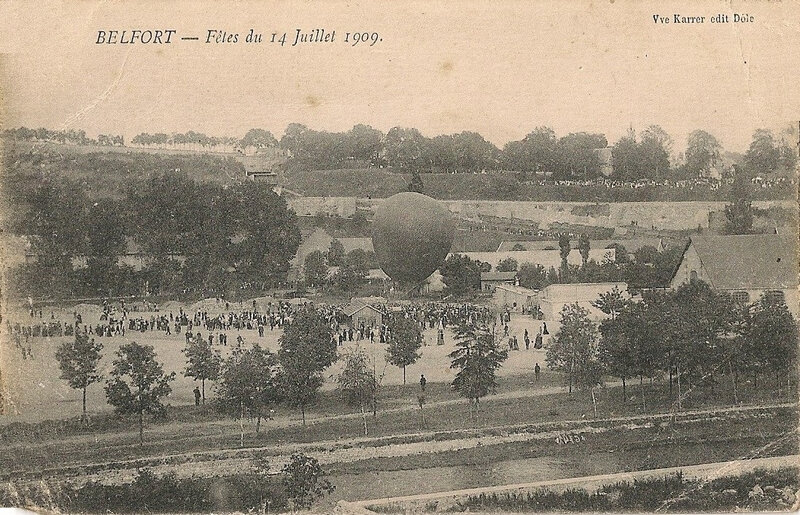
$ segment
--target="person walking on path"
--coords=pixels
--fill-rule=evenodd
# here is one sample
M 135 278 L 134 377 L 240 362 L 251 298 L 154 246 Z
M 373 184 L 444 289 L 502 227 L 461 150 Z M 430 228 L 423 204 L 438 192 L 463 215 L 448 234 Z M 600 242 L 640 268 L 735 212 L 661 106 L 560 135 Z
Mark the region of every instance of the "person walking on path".
M 196 386 L 195 387 L 193 391 L 195 400 L 195 405 L 198 406 L 200 405 L 201 395 L 200 389 Z
M 538 361 L 535 365 L 534 371 L 535 373 L 535 381 L 538 382 L 541 369 L 539 363 L 538 365 Z
M 420 382 L 421 391 L 424 392 L 425 390 L 426 385 L 427 381 L 423 373 L 422 375 L 421 373 Z

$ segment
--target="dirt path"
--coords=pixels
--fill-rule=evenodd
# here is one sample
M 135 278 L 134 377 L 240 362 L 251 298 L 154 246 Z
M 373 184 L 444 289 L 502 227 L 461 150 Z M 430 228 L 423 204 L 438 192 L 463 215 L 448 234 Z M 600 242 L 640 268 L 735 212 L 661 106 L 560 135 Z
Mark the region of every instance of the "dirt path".
M 174 471 L 180 476 L 214 476 L 229 475 L 250 467 L 250 458 L 255 453 L 268 454 L 272 470 L 279 470 L 293 452 L 313 453 L 323 464 L 348 463 L 366 459 L 407 456 L 467 449 L 476 447 L 555 438 L 563 432 L 597 433 L 606 431 L 668 424 L 671 413 L 652 415 L 641 415 L 588 420 L 539 423 L 453 431 L 423 432 L 381 437 L 363 437 L 302 443 L 275 444 L 261 447 L 170 454 L 137 459 L 62 466 L 42 471 L 45 475 L 64 477 L 74 476 L 82 481 L 95 480 L 112 483 L 131 481 L 139 467 L 150 467 L 157 473 Z M 681 418 L 693 419 L 709 415 L 719 415 L 797 406 L 794 403 L 766 407 L 735 407 L 689 411 L 680 413 Z
M 654 469 L 639 471 L 535 482 L 422 494 L 389 498 L 365 500 L 350 503 L 340 502 L 343 506 L 351 505 L 358 507 L 397 505 L 413 510 L 414 506 L 423 507 L 427 501 L 440 501 L 439 505 L 452 504 L 458 499 L 481 494 L 523 492 L 541 488 L 560 490 L 571 488 L 596 489 L 604 485 L 623 481 L 659 477 L 680 472 L 686 477 L 710 480 L 720 477 L 748 472 L 758 468 L 776 469 L 782 467 L 800 465 L 800 454 L 776 457 L 751 459 Z

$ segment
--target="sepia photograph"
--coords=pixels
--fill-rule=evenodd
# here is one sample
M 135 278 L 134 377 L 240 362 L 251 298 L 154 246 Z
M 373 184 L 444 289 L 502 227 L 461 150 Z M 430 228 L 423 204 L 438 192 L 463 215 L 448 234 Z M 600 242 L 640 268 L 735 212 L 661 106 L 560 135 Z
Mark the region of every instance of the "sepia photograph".
M 355 515 L 395 513 L 686 513 L 797 512 L 800 508 L 800 453 L 798 407 L 800 93 L 800 4 L 788 1 L 474 0 L 331 0 L 67 2 L 0 2 L 0 507 L 35 513 L 300 513 Z

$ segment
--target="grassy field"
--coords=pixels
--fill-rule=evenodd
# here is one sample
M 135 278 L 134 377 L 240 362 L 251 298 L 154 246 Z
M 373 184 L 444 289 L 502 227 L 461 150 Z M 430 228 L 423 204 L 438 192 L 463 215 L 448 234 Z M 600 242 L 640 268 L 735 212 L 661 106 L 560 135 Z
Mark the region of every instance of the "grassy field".
M 688 201 L 728 201 L 730 196 L 727 188 L 713 189 L 703 186 L 675 188 L 650 186 L 637 188 L 619 187 L 613 189 L 595 186 L 563 186 L 551 184 L 538 184 L 519 182 L 515 172 L 492 172 L 479 174 L 435 174 L 421 173 L 425 194 L 441 200 L 501 200 L 609 202 Z M 406 190 L 411 175 L 385 169 L 371 168 L 366 169 L 316 170 L 286 172 L 284 178 L 286 187 L 305 196 L 354 196 L 376 198 L 383 198 Z M 796 191 L 788 185 L 784 188 L 768 189 L 754 189 L 753 194 L 755 200 L 782 199 L 792 199 Z
M 220 168 L 217 160 L 231 160 L 250 172 L 276 169 L 285 159 L 279 151 L 248 156 L 234 153 L 173 149 L 147 149 L 135 147 L 80 146 L 18 141 L 8 145 L 7 153 L 21 156 L 7 164 L 12 174 L 26 172 L 27 165 L 32 164 L 29 174 L 46 168 L 53 173 L 82 181 L 91 195 L 114 196 L 137 167 L 137 161 L 145 161 L 160 157 L 165 164 L 164 170 L 146 170 L 152 172 L 180 168 L 197 181 L 229 183 L 245 180 L 242 168 L 226 167 L 211 173 L 210 168 Z M 729 200 L 728 188 L 712 189 L 706 186 L 680 188 L 664 187 L 631 187 L 565 186 L 519 182 L 516 172 L 489 172 L 452 174 L 432 173 L 421 174 L 426 194 L 442 200 L 502 200 L 620 202 Z M 327 170 L 293 170 L 291 166 L 289 171 L 281 172 L 279 181 L 282 186 L 306 196 L 348 196 L 384 198 L 407 189 L 411 175 L 401 170 L 370 168 Z M 755 200 L 791 199 L 796 196 L 796 188 L 788 184 L 780 187 L 753 189 L 753 196 Z M 37 153 L 49 157 L 52 166 L 43 167 L 40 159 L 33 156 Z M 207 166 L 192 166 L 190 162 L 206 162 Z

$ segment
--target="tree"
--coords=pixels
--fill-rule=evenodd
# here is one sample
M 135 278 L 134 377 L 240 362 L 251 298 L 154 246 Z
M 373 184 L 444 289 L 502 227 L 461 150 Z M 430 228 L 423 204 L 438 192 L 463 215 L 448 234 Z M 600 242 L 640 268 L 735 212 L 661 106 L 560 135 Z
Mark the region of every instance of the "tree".
M 327 260 L 329 266 L 341 266 L 344 260 L 346 254 L 345 249 L 343 245 L 339 239 L 334 238 L 331 242 L 326 256 Z
M 147 413 L 156 416 L 162 416 L 166 409 L 160 400 L 171 393 L 170 381 L 174 380 L 175 373 L 165 374 L 162 365 L 156 361 L 156 355 L 152 345 L 141 345 L 133 342 L 119 346 L 117 353 L 117 359 L 114 360 L 110 378 L 105 385 L 105 389 L 108 402 L 114 407 L 116 412 L 123 415 L 132 414 L 138 415 L 140 446 L 143 445 L 143 415 Z
M 113 272 L 117 267 L 117 259 L 125 251 L 125 228 L 119 206 L 114 201 L 104 199 L 96 202 L 88 211 L 86 219 L 88 278 L 92 281 L 95 291 L 102 290 L 106 292 L 112 290 L 114 282 Z
M 687 170 L 692 177 L 707 177 L 720 160 L 722 148 L 716 138 L 708 132 L 701 130 L 696 130 L 689 134 L 685 153 L 686 165 Z
M 199 336 L 190 339 L 188 345 L 183 351 L 187 359 L 187 365 L 184 375 L 201 381 L 202 399 L 202 403 L 205 404 L 205 380 L 216 380 L 219 376 L 222 361 L 219 352 L 214 350 L 208 340 L 205 340 Z
M 635 132 L 631 128 L 626 135 L 619 139 L 612 147 L 612 158 L 614 169 L 614 178 L 625 181 L 636 181 L 643 178 L 643 174 L 641 158 Z
M 382 145 L 383 135 L 380 131 L 367 125 L 357 124 L 346 134 L 346 140 L 348 143 L 348 157 L 357 160 L 365 161 L 373 165 L 377 164 Z
M 496 271 L 501 272 L 510 272 L 517 271 L 518 265 L 517 261 L 513 257 L 509 257 L 502 260 L 498 263 L 496 267 Z
M 480 277 L 481 271 L 480 264 L 466 256 L 458 254 L 454 254 L 447 258 L 440 268 L 441 273 L 448 292 L 454 295 L 463 295 L 469 292 L 480 288 Z
M 271 132 L 261 129 L 253 128 L 255 129 L 250 129 L 240 141 L 239 144 L 243 149 L 251 146 L 258 148 L 275 147 L 279 144 Z
M 243 239 L 235 245 L 236 269 L 244 281 L 256 281 L 268 284 L 276 284 L 284 281 L 289 267 L 289 262 L 294 256 L 300 243 L 300 234 L 295 213 L 289 209 L 285 199 L 279 196 L 266 184 L 241 183 L 233 188 L 234 197 L 237 201 L 237 226 Z
M 578 249 L 580 253 L 582 261 L 582 265 L 585 267 L 588 261 L 590 252 L 590 241 L 587 233 L 582 233 L 579 238 L 578 245 Z
M 96 343 L 94 339 L 90 340 L 87 334 L 76 330 L 74 341 L 70 342 L 64 342 L 57 351 L 55 356 L 58 361 L 61 372 L 61 379 L 67 380 L 71 388 L 82 390 L 82 420 L 88 423 L 86 403 L 86 390 L 88 386 L 99 381 L 101 377 L 97 372 L 97 366 L 101 357 L 100 353 L 103 347 L 102 343 Z
M 556 147 L 557 143 L 555 132 L 549 127 L 540 126 L 536 128 L 522 140 L 507 143 L 502 151 L 503 163 L 506 169 L 527 172 L 546 172 L 553 173 L 556 166 Z
M 731 191 L 732 197 L 731 202 L 725 206 L 725 214 L 726 220 L 725 233 L 732 235 L 750 234 L 753 228 L 754 210 L 752 203 L 749 186 L 744 174 L 738 167 L 735 171 L 734 180 Z
M 774 294 L 767 293 L 761 296 L 753 306 L 749 324 L 746 331 L 745 336 L 749 350 L 748 354 L 759 364 L 762 370 L 770 370 L 775 373 L 778 388 L 780 388 L 780 376 L 786 377 L 788 382 L 789 378 L 796 375 L 792 368 L 796 366 L 798 339 L 798 330 L 797 325 L 784 300 Z
M 571 133 L 559 139 L 556 148 L 556 168 L 554 172 L 554 177 L 565 179 L 577 178 L 582 179 L 589 179 L 599 176 L 601 164 L 598 154 L 595 150 L 607 147 L 608 143 L 604 135 L 581 132 L 577 133 Z
M 651 125 L 642 132 L 641 142 L 639 144 L 639 151 L 642 169 L 641 175 L 645 178 L 658 180 L 667 177 L 670 167 L 670 162 L 669 158 L 671 149 L 672 142 L 671 138 L 664 129 L 657 125 Z
M 318 286 L 324 283 L 328 274 L 328 267 L 325 261 L 325 256 L 319 250 L 311 252 L 307 255 L 304 261 L 304 276 L 306 283 L 312 286 Z
M 245 415 L 256 418 L 256 434 L 260 429 L 260 422 L 267 408 L 280 400 L 280 392 L 276 383 L 277 369 L 277 357 L 271 352 L 255 344 L 251 349 L 244 349 L 238 344 L 224 363 L 220 377 L 221 381 L 217 388 L 219 403 L 222 410 L 242 420 Z
M 336 489 L 326 477 L 327 474 L 319 464 L 318 459 L 298 453 L 292 455 L 289 461 L 282 470 L 283 482 L 287 496 L 294 509 L 309 509 L 315 501 L 327 494 L 331 493 Z
M 402 316 L 392 316 L 388 323 L 388 345 L 386 351 L 386 358 L 389 363 L 403 369 L 403 384 L 406 384 L 406 367 L 416 362 L 420 356 L 419 351 L 423 342 L 423 336 L 422 331 L 418 323 L 412 318 L 406 318 Z
M 414 170 L 409 184 L 408 183 L 407 191 L 411 192 L 422 193 L 424 192 L 424 185 L 419 171 Z
M 344 356 L 344 366 L 338 377 L 338 382 L 344 395 L 345 400 L 349 405 L 358 407 L 362 416 L 365 435 L 368 435 L 366 409 L 375 398 L 378 382 L 373 370 L 374 367 L 364 350 L 358 347 Z
M 312 307 L 306 307 L 299 311 L 279 339 L 280 347 L 278 354 L 278 359 L 281 366 L 280 381 L 283 396 L 291 407 L 300 407 L 304 427 L 306 406 L 315 398 L 317 391 L 322 384 L 322 372 L 337 359 L 337 347 L 329 325 L 322 314 Z
M 598 347 L 596 326 L 589 318 L 589 314 L 586 309 L 575 303 L 566 306 L 562 309 L 560 318 L 561 326 L 547 351 L 546 360 L 549 368 L 566 374 L 570 395 L 574 385 L 583 388 L 592 388 L 601 383 L 602 369 Z
M 626 379 L 635 376 L 636 370 L 635 354 L 631 345 L 631 341 L 627 338 L 624 325 L 619 319 L 620 314 L 629 306 L 629 301 L 625 299 L 619 289 L 615 286 L 611 291 L 601 294 L 597 300 L 592 302 L 593 306 L 609 316 L 599 326 L 601 337 L 599 348 L 600 358 L 605 369 L 612 375 L 621 379 L 623 384 L 623 402 L 627 401 L 626 386 Z
M 430 164 L 428 157 L 428 151 L 429 141 L 416 129 L 411 129 L 395 127 L 388 131 L 384 140 L 384 157 L 389 167 L 405 169 L 410 171 L 419 170 Z
M 669 318 L 674 320 L 675 361 L 690 381 L 697 380 L 710 384 L 713 392 L 715 373 L 724 359 L 725 347 L 732 322 L 733 309 L 732 301 L 728 295 L 711 289 L 707 283 L 696 279 L 680 286 L 674 293 L 674 311 Z M 662 325 L 662 332 L 669 330 L 668 322 Z M 661 312 L 668 311 L 662 308 Z
M 757 129 L 754 134 L 752 141 L 744 157 L 744 164 L 747 171 L 750 176 L 765 174 L 769 174 L 777 169 L 781 161 L 781 151 L 776 145 L 774 137 L 771 131 L 764 129 Z
M 523 263 L 519 268 L 517 275 L 520 286 L 531 289 L 536 289 L 541 290 L 549 284 L 547 277 L 547 273 L 545 269 L 541 264 Z
M 562 273 L 566 274 L 568 270 L 568 258 L 571 251 L 571 248 L 569 236 L 563 233 L 558 236 L 559 237 L 558 241 L 559 245 L 561 262 L 561 267 Z
M 470 412 L 471 417 L 476 417 L 480 399 L 495 390 L 497 385 L 496 373 L 508 356 L 507 350 L 500 348 L 494 334 L 485 327 L 467 324 L 462 324 L 456 330 L 456 349 L 448 355 L 452 359 L 450 368 L 458 370 L 452 385 L 461 395 L 469 400 Z

